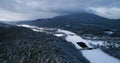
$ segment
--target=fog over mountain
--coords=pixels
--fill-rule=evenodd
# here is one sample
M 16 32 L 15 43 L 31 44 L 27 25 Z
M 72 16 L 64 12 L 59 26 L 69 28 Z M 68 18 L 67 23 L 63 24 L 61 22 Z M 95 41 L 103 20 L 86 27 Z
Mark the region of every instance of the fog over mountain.
M 42 18 L 50 18 L 55 16 L 67 14 L 71 13 L 86 12 L 93 13 L 101 16 L 104 17 L 111 19 L 119 19 L 120 17 L 120 0 L 0 0 L 0 21 L 10 21 L 27 20 L 32 20 Z

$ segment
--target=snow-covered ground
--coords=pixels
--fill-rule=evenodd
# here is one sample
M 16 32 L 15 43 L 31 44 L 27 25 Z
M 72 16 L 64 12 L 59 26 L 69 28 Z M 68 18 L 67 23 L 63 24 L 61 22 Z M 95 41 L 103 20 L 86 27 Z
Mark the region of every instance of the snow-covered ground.
M 24 24 L 19 25 L 17 26 L 29 28 L 33 30 L 34 31 L 39 32 L 43 32 L 43 28 L 38 27 L 36 26 L 32 26 Z
M 54 34 L 55 36 L 60 37 L 64 36 L 64 34 L 56 34 L 58 33 Z
M 81 51 L 83 55 L 84 56 L 92 63 L 120 63 L 120 60 L 117 59 L 111 56 L 110 56 L 99 49 L 95 49 L 91 50 L 81 50 Z M 68 42 L 72 42 L 76 47 L 76 49 L 77 47 L 78 49 L 82 47 L 79 47 L 79 44 L 78 46 L 76 42 L 82 42 L 86 43 L 86 46 L 87 44 L 90 48 L 92 46 L 88 44 L 90 43 L 88 42 L 90 42 L 95 45 L 99 44 L 102 45 L 104 44 L 101 42 L 100 43 L 98 42 L 94 43 L 96 42 L 88 41 L 86 40 L 81 38 L 81 37 L 69 31 L 63 30 L 62 29 L 61 32 L 64 32 L 66 34 L 74 34 L 73 36 L 67 35 L 66 39 Z M 60 32 L 60 30 L 58 31 L 59 32 Z
M 88 42 L 85 40 L 84 40 L 79 36 L 74 33 L 73 33 L 69 31 L 59 29 L 58 32 L 61 32 L 66 34 L 67 36 L 65 38 L 68 42 L 72 42 L 75 46 L 77 49 L 81 49 L 83 47 L 81 47 L 76 43 L 79 42 L 84 42 L 87 46 L 91 47 L 93 46 L 90 46 Z
M 120 63 L 120 60 L 117 59 L 111 56 L 110 56 L 99 49 L 96 49 L 92 50 L 83 50 L 82 52 L 83 56 L 84 56 L 92 63 Z
M 91 50 L 80 50 L 81 53 L 82 51 L 83 56 L 87 58 L 85 59 L 87 59 L 92 63 L 120 63 L 120 60 L 117 59 L 105 53 L 99 49 L 95 49 Z M 95 41 L 97 42 L 91 40 L 89 41 L 82 38 L 74 33 L 73 33 L 69 31 L 59 29 L 55 32 L 58 34 L 53 34 L 58 37 L 64 36 L 65 38 L 66 40 L 66 41 L 70 42 L 74 45 L 76 45 L 74 46 L 78 49 L 79 49 L 83 48 L 81 47 L 76 43 L 79 42 L 84 42 L 87 46 L 91 48 L 92 47 L 94 47 L 89 44 L 91 44 L 95 45 L 99 44 L 103 45 L 103 42 L 99 42 Z M 44 31 L 44 29 L 39 27 L 27 25 L 18 25 L 20 26 L 30 28 L 34 31 L 39 32 Z M 67 36 L 65 36 L 64 35 L 65 35 Z

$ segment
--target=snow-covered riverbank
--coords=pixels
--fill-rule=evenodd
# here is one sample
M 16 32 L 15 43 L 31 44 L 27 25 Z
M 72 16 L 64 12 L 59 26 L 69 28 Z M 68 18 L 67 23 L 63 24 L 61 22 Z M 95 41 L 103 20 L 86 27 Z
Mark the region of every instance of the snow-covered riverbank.
M 83 56 L 87 59 L 92 63 L 120 63 L 120 60 L 117 59 L 111 56 L 110 56 L 99 49 L 94 49 L 92 50 L 80 50 L 81 53 L 82 51 Z M 74 45 L 76 45 L 74 46 L 78 49 L 79 49 L 83 48 L 81 47 L 76 43 L 79 42 L 83 42 L 89 47 L 94 47 L 89 44 L 93 44 L 96 45 L 97 41 L 95 44 L 91 41 L 86 41 L 88 40 L 83 39 L 79 36 L 72 32 L 65 30 L 63 30 L 59 29 L 55 32 L 60 34 L 55 34 L 55 33 L 54 31 L 54 35 L 58 37 L 64 36 L 66 40 L 66 41 L 70 42 Z M 23 25 L 18 25 L 20 26 L 29 28 L 33 30 L 34 31 L 41 32 L 42 31 L 43 33 L 44 29 L 43 28 L 35 27 L 37 26 Z

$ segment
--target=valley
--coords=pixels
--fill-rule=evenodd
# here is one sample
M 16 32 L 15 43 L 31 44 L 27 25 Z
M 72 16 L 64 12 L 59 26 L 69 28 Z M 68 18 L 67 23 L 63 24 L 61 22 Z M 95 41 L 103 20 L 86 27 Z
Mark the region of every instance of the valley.
M 65 38 L 66 41 L 71 42 L 79 51 L 80 49 L 80 53 L 81 51 L 84 57 L 85 55 L 86 59 L 87 59 L 92 63 L 119 63 L 120 61 L 120 60 L 117 59 L 107 54 L 101 50 L 100 51 L 99 46 L 96 50 L 94 47 L 99 45 L 100 46 L 106 46 L 106 44 L 105 44 L 101 41 L 92 41 L 83 39 L 79 36 L 76 35 L 76 34 L 69 31 L 58 29 L 58 30 L 50 28 L 48 28 L 46 29 L 48 30 L 44 32 L 48 34 L 52 34 L 58 37 L 63 38 L 61 37 Z M 42 28 L 42 29 L 43 30 L 39 30 L 37 29 L 41 29 L 41 27 L 40 28 L 36 26 L 25 25 L 21 25 L 22 27 L 26 27 L 32 29 L 33 31 L 40 32 L 45 30 L 46 28 Z M 86 44 L 89 48 L 94 48 L 91 50 L 87 49 L 89 50 L 87 50 L 77 44 L 77 42 L 82 42 Z M 118 43 L 118 49 L 120 45 Z M 50 31 L 52 32 L 49 32 Z

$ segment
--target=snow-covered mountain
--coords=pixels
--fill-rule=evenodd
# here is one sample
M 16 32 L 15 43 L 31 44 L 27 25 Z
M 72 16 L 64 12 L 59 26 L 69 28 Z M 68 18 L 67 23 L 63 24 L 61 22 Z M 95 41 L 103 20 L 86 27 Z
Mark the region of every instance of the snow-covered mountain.
M 60 39 L 56 37 L 51 34 L 47 34 L 42 32 L 38 32 L 34 31 L 27 27 L 25 27 L 13 26 L 8 24 L 0 23 L 0 63 L 91 63 L 81 54 L 83 53 L 79 53 L 79 52 L 72 44 L 67 42 L 64 40 Z M 31 26 L 31 27 L 36 29 L 38 30 L 40 29 L 41 31 L 41 28 L 36 28 Z

